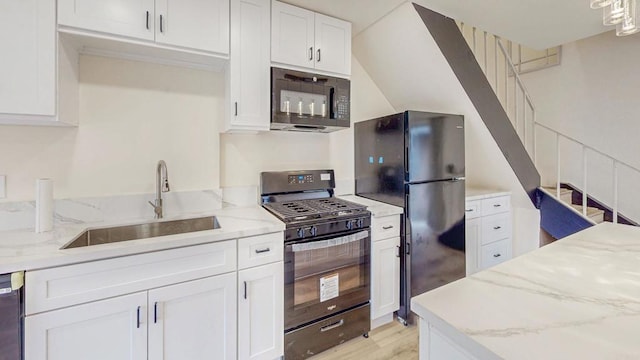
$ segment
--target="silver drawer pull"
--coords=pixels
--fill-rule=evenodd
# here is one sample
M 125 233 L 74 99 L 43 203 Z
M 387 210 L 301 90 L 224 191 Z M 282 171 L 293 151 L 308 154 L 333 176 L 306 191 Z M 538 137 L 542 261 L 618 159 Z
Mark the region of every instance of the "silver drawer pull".
M 497 258 L 501 256 L 501 254 L 499 253 L 497 253 L 492 256 L 495 258 Z
M 383 229 L 386 230 L 392 229 L 394 227 L 391 225 L 387 225 L 389 226 L 383 226 Z
M 465 212 L 472 212 L 475 210 L 471 209 L 465 209 Z
M 344 319 L 339 320 L 341 321 L 325 326 L 326 327 L 321 327 L 320 331 L 323 332 L 325 332 L 339 327 L 343 325 L 344 323 Z
M 268 248 L 260 249 L 256 249 L 255 252 L 256 253 L 258 254 L 268 252 L 270 251 L 270 248 L 266 247 Z
M 494 226 L 493 228 L 494 230 L 498 230 L 501 229 L 501 226 Z
M 501 204 L 494 204 L 493 207 L 497 207 L 496 208 L 501 206 Z

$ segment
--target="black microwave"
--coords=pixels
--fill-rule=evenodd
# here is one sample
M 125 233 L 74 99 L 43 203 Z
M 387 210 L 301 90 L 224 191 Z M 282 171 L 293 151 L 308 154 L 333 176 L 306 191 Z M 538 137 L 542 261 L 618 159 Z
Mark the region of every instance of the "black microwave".
M 350 127 L 350 83 L 348 79 L 271 67 L 271 130 L 303 131 L 312 132 L 330 132 Z

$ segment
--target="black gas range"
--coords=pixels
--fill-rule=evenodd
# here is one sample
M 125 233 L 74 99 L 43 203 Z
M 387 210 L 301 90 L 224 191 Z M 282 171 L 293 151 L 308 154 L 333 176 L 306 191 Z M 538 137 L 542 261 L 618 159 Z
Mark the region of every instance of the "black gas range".
M 306 170 L 302 171 L 266 172 L 261 173 L 261 194 L 263 207 L 273 214 L 286 224 L 285 241 L 301 239 L 366 228 L 370 227 L 370 213 L 365 206 L 334 197 L 335 180 L 333 170 Z
M 357 336 L 367 335 L 370 328 L 370 213 L 365 206 L 334 197 L 335 180 L 333 170 L 307 170 L 303 171 L 267 172 L 261 173 L 261 190 L 262 206 L 285 223 L 284 250 L 284 296 L 285 360 L 304 359 Z

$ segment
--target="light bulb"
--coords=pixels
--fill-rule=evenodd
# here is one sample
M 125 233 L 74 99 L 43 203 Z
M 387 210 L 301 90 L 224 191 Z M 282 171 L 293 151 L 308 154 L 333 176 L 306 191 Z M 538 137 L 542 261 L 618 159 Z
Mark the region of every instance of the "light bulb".
M 613 0 L 610 6 L 604 8 L 603 15 L 603 25 L 614 25 L 619 23 L 623 21 L 624 15 L 624 11 L 623 0 Z
M 623 20 L 617 25 L 616 30 L 616 36 L 623 36 L 633 34 L 639 32 L 640 28 L 637 27 L 636 0 L 623 0 L 624 9 L 624 13 Z
M 602 7 L 609 6 L 612 2 L 612 0 L 591 0 L 590 3 L 590 7 L 593 9 L 604 8 Z

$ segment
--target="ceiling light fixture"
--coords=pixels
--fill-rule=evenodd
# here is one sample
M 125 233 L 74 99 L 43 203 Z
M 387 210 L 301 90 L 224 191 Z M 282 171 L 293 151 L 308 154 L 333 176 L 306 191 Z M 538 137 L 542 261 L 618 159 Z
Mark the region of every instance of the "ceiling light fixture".
M 633 34 L 639 32 L 640 29 L 637 25 L 638 14 L 637 13 L 636 0 L 590 0 L 590 7 L 593 9 L 603 8 L 603 25 L 616 25 L 616 36 L 623 36 Z

